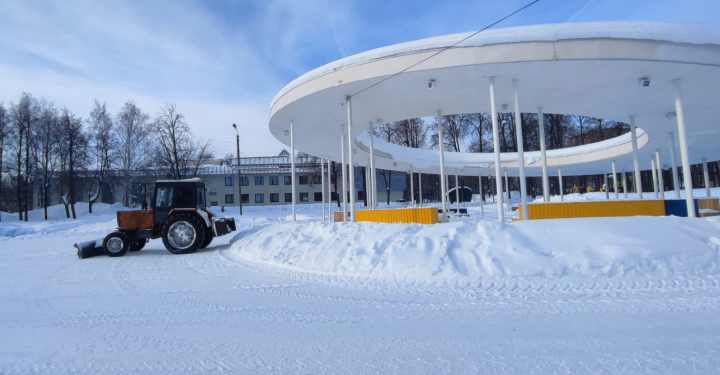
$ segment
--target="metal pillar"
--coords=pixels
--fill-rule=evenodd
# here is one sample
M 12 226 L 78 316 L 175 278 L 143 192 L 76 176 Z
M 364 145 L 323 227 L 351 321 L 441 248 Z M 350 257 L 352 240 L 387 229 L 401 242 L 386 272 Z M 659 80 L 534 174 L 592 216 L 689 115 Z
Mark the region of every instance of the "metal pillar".
M 457 212 L 456 212 L 459 216 L 460 202 L 459 179 L 457 173 L 455 176 L 455 180 L 456 200 L 456 208 Z
M 638 156 L 638 150 L 636 130 L 635 121 L 635 117 L 633 114 L 630 118 L 630 129 L 632 141 L 631 140 L 634 163 L 634 179 L 635 187 L 637 195 L 637 199 L 643 199 L 642 194 L 642 184 L 640 176 L 640 170 Z
M 295 154 L 294 142 L 293 121 L 290 121 L 290 138 L 291 146 L 290 144 L 291 152 L 291 178 L 292 182 L 291 186 L 292 202 L 292 213 L 293 221 L 296 221 L 296 191 L 295 187 L 296 183 Z
M 322 204 L 322 209 L 323 213 L 322 220 L 324 222 L 326 221 L 325 200 L 326 197 L 325 192 L 325 183 L 324 162 L 324 155 L 321 155 L 321 160 L 320 158 L 321 164 L 321 174 Z
M 520 186 L 521 204 L 523 208 L 522 211 L 523 216 L 521 220 L 529 220 L 528 213 L 526 189 L 525 166 L 524 151 L 522 131 L 522 120 L 519 107 L 518 90 L 518 80 L 513 80 L 514 99 L 515 109 L 516 131 L 518 154 L 518 162 Z
M 375 209 L 377 208 L 376 197 L 375 176 L 376 177 L 374 162 L 374 140 L 373 123 L 371 120 L 369 123 L 370 153 L 370 189 L 372 198 L 371 200 L 372 208 Z
M 614 187 L 614 191 L 615 199 L 617 200 L 619 199 L 619 195 L 617 179 L 617 176 L 615 162 L 613 159 L 611 166 L 612 164 L 613 181 Z
M 479 179 L 479 183 L 480 201 L 481 211 L 481 215 L 484 215 L 484 194 L 482 181 L 482 177 L 480 174 Z
M 607 177 L 607 173 L 604 173 L 604 184 L 603 188 L 606 194 L 606 199 L 609 200 L 609 189 Z
M 348 220 L 347 190 L 347 167 L 345 161 L 345 136 L 344 129 L 343 125 L 340 125 L 341 135 L 341 154 L 342 188 L 342 192 L 343 214 L 343 222 L 347 222 Z
M 624 199 L 628 199 L 628 193 L 627 176 L 623 169 L 622 173 L 623 185 Z
M 658 188 L 656 180 L 657 180 L 657 172 L 655 166 L 655 162 L 654 158 L 651 158 L 651 169 L 654 194 L 655 194 L 655 199 L 659 199 L 659 195 Z
M 674 132 L 669 132 L 670 144 L 670 150 L 671 166 L 672 168 L 671 173 L 673 181 L 673 185 L 675 193 L 675 198 L 680 200 L 680 189 L 676 159 L 675 147 L 674 136 Z
M 418 173 L 419 191 L 419 207 L 422 207 L 423 200 L 422 195 L 422 181 L 421 172 L 420 169 Z
M 693 189 L 691 177 L 691 171 L 688 151 L 684 117 L 681 94 L 680 79 L 674 79 L 673 82 L 675 89 L 676 99 L 675 97 L 676 116 L 680 149 L 682 168 L 683 166 L 683 177 L 685 188 L 688 217 L 695 217 L 695 207 L 693 193 Z
M 352 118 L 352 104 L 351 97 L 347 95 L 346 99 L 348 118 L 348 140 L 347 138 L 348 146 L 349 184 L 350 200 L 349 198 L 350 207 L 349 215 L 350 215 L 349 221 L 355 222 L 355 196 L 354 192 L 355 184 L 355 165 L 353 161 L 354 148 L 353 146 L 354 142 Z
M 332 192 L 331 171 L 331 161 L 328 157 L 327 163 L 328 167 L 327 171 L 328 191 L 328 220 L 334 223 L 334 219 L 332 215 Z
M 546 152 L 545 139 L 544 126 L 543 122 L 544 118 L 542 107 L 538 107 L 538 114 L 539 136 L 540 146 L 541 150 L 542 168 L 542 178 L 543 194 L 544 202 L 549 202 L 549 179 L 547 171 L 547 163 Z
M 560 197 L 561 201 L 564 201 L 564 191 L 562 175 L 561 168 L 558 168 L 558 175 L 559 185 Z
M 656 164 L 658 176 L 658 183 L 659 187 L 660 199 L 665 199 L 665 192 L 663 174 L 663 170 L 661 162 L 659 150 L 656 150 L 655 159 L 656 157 Z
M 504 215 L 502 191 L 502 185 L 499 147 L 499 134 L 495 98 L 495 77 L 490 77 L 489 82 L 490 96 L 491 112 L 491 116 L 493 131 L 494 156 L 495 162 L 496 184 L 498 199 L 498 220 L 502 223 L 504 223 Z
M 706 197 L 711 197 L 710 186 L 709 173 L 707 164 L 707 160 L 703 157 L 702 161 L 704 180 L 706 195 Z
M 409 169 L 410 179 L 410 195 L 411 201 L 410 199 L 411 204 L 411 208 L 415 206 L 414 193 L 414 178 L 412 169 L 412 165 L 410 171 Z
M 511 193 L 509 185 L 509 181 L 506 168 L 504 170 L 505 188 L 507 193 L 508 203 L 508 210 L 511 203 Z
M 441 222 L 446 222 L 448 221 L 446 201 L 446 189 L 445 187 L 444 154 L 443 146 L 444 142 L 443 134 L 442 117 L 441 110 L 437 110 L 437 119 L 439 147 L 440 171 L 441 197 L 442 211 L 442 215 Z

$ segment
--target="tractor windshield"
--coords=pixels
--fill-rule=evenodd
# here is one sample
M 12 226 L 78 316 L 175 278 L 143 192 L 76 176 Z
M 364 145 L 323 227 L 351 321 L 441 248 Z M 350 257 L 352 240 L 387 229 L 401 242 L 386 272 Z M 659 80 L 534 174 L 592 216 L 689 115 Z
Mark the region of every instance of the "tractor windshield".
M 171 207 L 172 203 L 173 189 L 170 187 L 157 187 L 156 207 Z
M 206 204 L 205 203 L 205 190 L 203 186 L 198 186 L 197 189 L 197 204 L 200 209 L 204 209 Z

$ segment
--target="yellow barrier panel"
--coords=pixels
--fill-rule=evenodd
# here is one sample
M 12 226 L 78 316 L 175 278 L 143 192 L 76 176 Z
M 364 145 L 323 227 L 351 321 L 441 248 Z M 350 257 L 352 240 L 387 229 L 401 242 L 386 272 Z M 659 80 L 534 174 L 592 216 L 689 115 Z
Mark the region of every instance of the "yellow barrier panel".
M 439 223 L 437 208 L 406 208 L 402 209 L 368 210 L 356 211 L 356 222 L 371 222 L 394 223 L 411 223 L 430 224 Z
M 572 218 L 593 217 L 605 217 L 636 216 L 640 215 L 649 216 L 665 216 L 665 208 L 663 200 L 624 200 L 622 201 L 603 201 L 581 202 L 538 203 L 528 204 L 528 216 L 529 220 L 544 219 Z M 522 206 L 518 207 L 519 220 L 522 220 Z

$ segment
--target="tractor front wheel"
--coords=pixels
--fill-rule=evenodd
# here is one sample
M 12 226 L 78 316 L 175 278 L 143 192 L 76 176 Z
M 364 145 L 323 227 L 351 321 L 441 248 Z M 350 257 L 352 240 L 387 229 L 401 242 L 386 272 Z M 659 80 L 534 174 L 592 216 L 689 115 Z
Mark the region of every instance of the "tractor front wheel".
M 111 257 L 117 257 L 124 256 L 129 249 L 130 245 L 130 241 L 124 233 L 116 231 L 109 234 L 104 238 L 103 243 L 102 249 L 105 254 Z
M 189 214 L 176 214 L 167 220 L 163 227 L 162 234 L 163 243 L 167 250 L 174 254 L 185 254 L 195 252 L 201 246 L 205 239 L 205 227 L 199 221 L 197 217 Z

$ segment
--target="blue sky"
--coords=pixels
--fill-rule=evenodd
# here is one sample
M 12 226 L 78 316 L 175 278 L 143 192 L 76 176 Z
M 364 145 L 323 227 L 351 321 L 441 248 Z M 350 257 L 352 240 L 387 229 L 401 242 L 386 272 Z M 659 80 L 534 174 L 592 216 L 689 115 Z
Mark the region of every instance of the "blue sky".
M 25 91 L 67 107 L 81 117 L 88 117 L 94 98 L 107 103 L 112 112 L 117 112 L 126 100 L 132 100 L 153 116 L 165 102 L 174 102 L 185 115 L 195 134 L 213 140 L 219 157 L 234 150 L 234 132 L 230 124 L 237 123 L 243 131 L 243 156 L 276 155 L 282 147 L 267 131 L 268 109 L 273 96 L 287 83 L 309 70 L 343 57 L 379 47 L 439 35 L 478 30 L 531 1 L 500 0 L 492 1 L 439 1 L 435 2 L 376 0 L 352 1 L 311 0 L 193 1 L 151 1 L 9 0 L 0 2 L 0 100 L 7 105 Z M 685 22 L 720 25 L 720 0 L 542 0 L 494 28 L 552 23 L 625 20 L 630 21 Z

